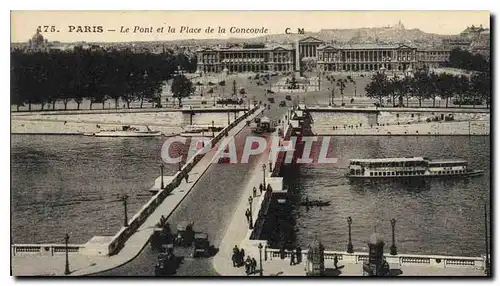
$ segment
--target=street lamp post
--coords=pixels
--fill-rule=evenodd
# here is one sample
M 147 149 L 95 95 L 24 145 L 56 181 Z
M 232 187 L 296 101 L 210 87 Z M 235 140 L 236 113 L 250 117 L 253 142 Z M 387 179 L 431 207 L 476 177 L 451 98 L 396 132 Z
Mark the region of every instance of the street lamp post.
M 251 196 L 249 196 L 248 200 L 249 204 L 250 216 L 249 228 L 252 229 L 253 229 L 253 211 L 252 207 L 253 197 Z
M 212 138 L 216 137 L 214 135 L 214 122 L 212 119 Z
M 263 276 L 263 272 L 262 259 L 262 249 L 263 247 L 261 243 L 259 243 L 258 247 L 259 251 L 259 255 L 260 267 L 260 276 Z
M 392 220 L 391 218 L 392 235 L 392 244 L 390 248 L 390 254 L 393 255 L 397 255 L 397 248 L 395 244 L 395 230 L 396 220 L 393 218 Z
M 68 233 L 66 233 L 65 238 L 65 270 L 64 274 L 67 275 L 69 275 L 70 274 L 69 265 L 68 248 L 68 245 L 69 237 Z
M 160 167 L 161 183 L 161 188 L 163 191 L 164 187 L 164 180 L 163 175 L 164 167 L 163 162 L 161 165 L 160 163 Z
M 128 225 L 128 220 L 127 209 L 127 205 L 128 195 L 123 195 L 121 199 L 123 201 L 124 209 L 124 227 L 127 227 Z
M 230 125 L 230 114 L 229 110 L 227 114 L 228 116 L 227 117 L 228 121 L 228 125 Z
M 266 176 L 266 164 L 264 164 L 262 165 L 263 175 L 263 180 L 264 188 L 266 188 L 266 182 L 265 178 Z
M 348 228 L 348 241 L 347 252 L 349 253 L 353 253 L 353 247 L 351 237 L 351 231 L 352 219 L 350 216 L 347 218 Z

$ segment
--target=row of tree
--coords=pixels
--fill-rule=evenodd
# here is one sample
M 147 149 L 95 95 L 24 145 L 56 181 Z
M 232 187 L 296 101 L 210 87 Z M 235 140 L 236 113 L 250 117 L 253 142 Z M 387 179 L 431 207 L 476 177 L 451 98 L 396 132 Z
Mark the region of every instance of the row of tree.
M 91 110 L 93 104 L 103 104 L 108 99 L 114 99 L 116 109 L 120 98 L 129 106 L 132 101 L 141 100 L 141 108 L 144 101 L 159 100 L 164 82 L 172 77 L 179 68 L 193 73 L 196 66 L 196 59 L 191 60 L 182 55 L 176 55 L 169 53 L 156 54 L 146 53 L 133 53 L 127 50 L 117 51 L 93 51 L 78 49 L 70 52 L 57 51 L 30 53 L 15 50 L 11 52 L 11 103 L 18 107 L 27 105 L 30 111 L 32 104 L 41 104 L 43 109 L 44 105 L 51 104 L 54 110 L 56 101 L 62 101 L 66 109 L 68 102 L 72 100 L 76 102 L 78 110 L 84 98 L 89 100 Z
M 446 107 L 448 107 L 450 99 L 455 98 L 453 103 L 457 105 L 478 105 L 484 102 L 489 106 L 491 94 L 491 81 L 489 72 L 476 72 L 469 75 L 454 75 L 447 73 L 436 74 L 424 68 L 416 70 L 413 76 L 399 77 L 395 76 L 389 79 L 385 73 L 380 72 L 373 75 L 370 82 L 365 88 L 367 96 L 379 100 L 379 104 L 382 105 L 383 99 L 391 99 L 394 105 L 403 106 L 405 97 L 407 106 L 410 97 L 416 97 L 421 108 L 423 100 L 430 99 L 433 101 L 434 108 L 438 97 L 446 101 Z
M 473 71 L 488 72 L 490 71 L 490 61 L 485 59 L 481 54 L 473 54 L 466 50 L 461 49 L 457 48 L 451 51 L 447 65 L 454 68 Z

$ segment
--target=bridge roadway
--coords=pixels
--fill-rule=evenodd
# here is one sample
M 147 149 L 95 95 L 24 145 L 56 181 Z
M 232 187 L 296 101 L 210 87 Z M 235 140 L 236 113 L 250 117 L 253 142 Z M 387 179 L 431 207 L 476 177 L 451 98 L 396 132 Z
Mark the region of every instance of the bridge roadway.
M 237 207 L 243 193 L 244 188 L 254 168 L 258 168 L 259 156 L 251 156 L 248 164 L 212 164 L 180 205 L 172 214 L 168 220 L 172 230 L 175 232 L 175 228 L 180 221 L 193 221 L 195 231 L 207 232 L 211 243 L 218 248 L 228 226 L 232 219 L 232 215 Z M 120 267 L 94 275 L 97 276 L 153 276 L 157 259 L 157 252 L 153 252 L 148 244 L 135 259 Z M 213 276 L 218 275 L 212 265 L 212 258 L 191 258 L 186 255 L 175 276 Z M 264 115 L 273 120 L 279 120 L 286 112 L 287 108 L 273 104 L 270 110 L 265 110 Z M 242 150 L 247 136 L 251 135 L 250 127 L 245 127 L 235 138 L 236 150 Z M 240 151 L 237 156 L 240 158 Z

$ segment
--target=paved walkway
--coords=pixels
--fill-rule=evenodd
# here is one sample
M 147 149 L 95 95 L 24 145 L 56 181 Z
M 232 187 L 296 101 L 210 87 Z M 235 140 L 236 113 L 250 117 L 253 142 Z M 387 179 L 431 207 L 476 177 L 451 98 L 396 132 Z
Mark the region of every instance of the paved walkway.
M 118 254 L 108 257 L 89 256 L 78 254 L 70 254 L 69 257 L 71 275 L 87 275 L 97 273 L 118 267 L 128 262 L 136 257 L 146 245 L 152 233 L 153 228 L 163 215 L 167 218 L 173 212 L 186 196 L 208 168 L 211 161 L 218 148 L 212 148 L 193 168 L 189 174 L 189 182 L 183 181 L 148 218 L 144 223 L 127 241 L 124 246 Z M 12 257 L 12 275 L 17 276 L 64 275 L 64 268 L 65 258 L 64 254 L 59 254 L 54 256 L 50 256 L 37 254 L 20 254 Z M 246 120 L 244 120 L 228 132 L 229 136 L 233 136 L 239 133 L 246 125 Z M 249 120 L 260 114 L 260 109 L 249 117 Z M 222 139 L 217 146 L 224 141 Z
M 484 276 L 484 270 L 467 268 L 441 268 L 429 266 L 404 266 L 400 267 L 396 266 L 391 266 L 390 276 Z M 290 265 L 290 259 L 275 259 L 271 261 L 263 261 L 263 276 L 306 276 L 306 271 L 305 270 L 306 264 L 304 260 L 301 264 Z M 362 264 L 356 264 L 352 263 L 346 264 L 339 262 L 339 269 L 335 270 L 333 267 L 333 262 L 330 260 L 325 260 L 325 276 L 363 276 Z M 232 274 L 223 274 L 226 275 L 245 276 L 244 267 L 236 268 L 231 266 Z M 257 266 L 257 273 L 250 276 L 259 276 L 259 266 Z

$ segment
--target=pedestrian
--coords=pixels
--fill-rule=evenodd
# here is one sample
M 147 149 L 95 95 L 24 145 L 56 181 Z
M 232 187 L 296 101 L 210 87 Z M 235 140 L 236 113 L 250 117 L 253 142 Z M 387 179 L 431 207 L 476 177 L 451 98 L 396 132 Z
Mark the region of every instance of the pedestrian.
M 185 178 L 187 184 L 189 179 L 189 174 L 186 173 Z
M 233 267 L 237 267 L 238 265 L 238 257 L 236 253 L 233 253 L 232 256 Z
M 250 256 L 247 256 L 246 260 L 245 261 L 245 266 L 246 274 L 249 275 L 251 270 L 251 261 Z
M 338 258 L 336 254 L 334 257 L 334 265 L 335 269 L 338 269 Z
M 252 273 L 255 274 L 256 272 L 257 262 L 255 258 L 252 258 Z
M 249 216 L 249 212 L 248 207 L 245 212 L 245 216 L 247 220 L 247 222 L 248 224 L 250 220 Z
M 297 246 L 296 249 L 297 262 L 299 265 L 302 261 L 302 254 L 301 250 L 302 251 L 300 246 Z
M 280 259 L 283 259 L 281 260 L 285 259 L 285 248 L 283 244 L 282 247 L 280 249 Z
M 261 182 L 259 186 L 260 193 L 262 193 L 264 189 L 264 186 Z
M 240 250 L 240 255 L 242 260 L 243 260 L 245 256 L 245 252 L 243 248 Z
M 290 261 L 290 265 L 294 265 L 296 264 L 295 257 L 295 252 L 291 251 Z

